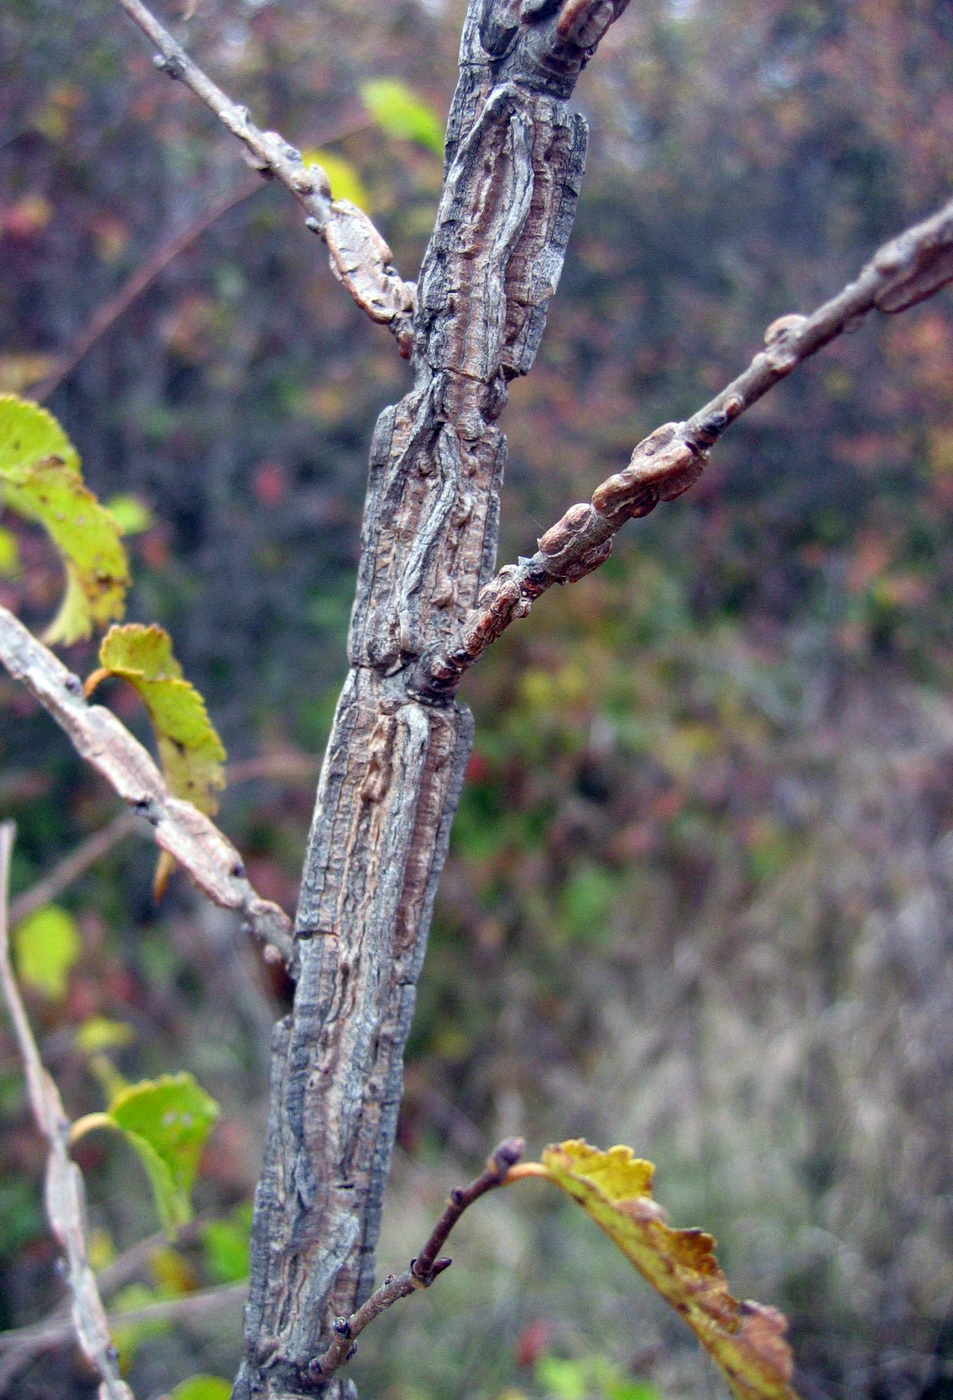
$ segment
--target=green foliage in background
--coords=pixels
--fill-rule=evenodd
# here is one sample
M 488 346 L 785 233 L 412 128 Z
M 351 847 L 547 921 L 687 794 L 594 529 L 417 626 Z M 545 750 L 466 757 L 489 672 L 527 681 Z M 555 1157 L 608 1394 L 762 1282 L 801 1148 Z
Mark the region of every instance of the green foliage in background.
M 363 81 L 359 87 L 360 96 L 369 113 L 383 133 L 396 139 L 414 142 L 439 155 L 443 153 L 444 124 L 431 106 L 420 99 L 407 84 L 397 78 L 381 78 Z
M 59 1000 L 66 994 L 67 978 L 81 951 L 81 939 L 74 917 L 57 905 L 47 905 L 29 916 L 14 929 L 12 938 L 18 976 L 25 986 L 34 991 L 39 991 L 50 1000 Z

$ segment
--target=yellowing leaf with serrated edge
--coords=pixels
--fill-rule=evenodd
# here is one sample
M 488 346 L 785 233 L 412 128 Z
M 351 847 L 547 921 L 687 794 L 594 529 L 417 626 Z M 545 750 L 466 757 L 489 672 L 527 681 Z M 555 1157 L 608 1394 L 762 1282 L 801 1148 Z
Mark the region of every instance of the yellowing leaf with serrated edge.
M 101 642 L 99 654 L 100 668 L 89 677 L 85 687 L 87 696 L 105 676 L 121 677 L 136 689 L 146 707 L 156 736 L 164 776 L 173 795 L 190 801 L 201 811 L 212 816 L 218 807 L 212 790 L 224 788 L 225 749 L 209 718 L 201 694 L 182 677 L 181 667 L 173 655 L 170 636 L 160 627 L 132 624 L 112 627 Z
M 635 1157 L 628 1147 L 617 1146 L 603 1152 L 578 1139 L 547 1148 L 541 1156 L 546 1175 L 582 1206 L 587 1213 L 689 1325 L 720 1370 L 737 1400 L 798 1400 L 789 1383 L 794 1365 L 785 1337 L 786 1320 L 778 1310 L 755 1303 L 734 1300 L 713 1253 L 713 1237 L 697 1229 L 675 1230 L 667 1225 L 665 1213 L 652 1197 L 653 1165 Z
M 113 516 L 103 508 L 82 482 L 78 455 L 55 419 L 39 406 L 8 394 L 0 397 L 0 495 L 7 506 L 44 527 L 62 557 L 66 573 L 66 591 L 56 616 L 44 634 L 44 641 L 68 644 L 91 636 L 93 627 L 122 616 L 129 577 L 126 556 L 120 541 L 120 528 Z

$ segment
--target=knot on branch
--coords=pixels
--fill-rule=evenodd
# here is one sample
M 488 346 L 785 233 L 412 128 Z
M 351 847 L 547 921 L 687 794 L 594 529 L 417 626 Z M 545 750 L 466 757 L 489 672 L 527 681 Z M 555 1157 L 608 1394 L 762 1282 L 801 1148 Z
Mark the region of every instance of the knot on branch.
M 183 56 L 175 51 L 167 55 L 159 53 L 154 56 L 153 63 L 157 70 L 164 73 L 174 80 L 182 79 L 185 73 L 185 62 Z
M 953 211 L 948 206 L 924 226 L 909 230 L 881 248 L 872 261 L 872 266 L 884 283 L 874 298 L 876 307 L 887 314 L 900 312 L 929 297 L 953 279 Z

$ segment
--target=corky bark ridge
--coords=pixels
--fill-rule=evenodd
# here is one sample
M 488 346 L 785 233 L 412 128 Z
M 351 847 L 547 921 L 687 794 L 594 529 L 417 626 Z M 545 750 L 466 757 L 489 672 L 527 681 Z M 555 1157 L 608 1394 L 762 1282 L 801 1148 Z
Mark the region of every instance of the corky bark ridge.
M 349 639 L 350 673 L 339 702 L 321 776 L 297 919 L 300 971 L 293 1014 L 277 1028 L 266 1161 L 256 1200 L 244 1363 L 235 1396 L 289 1397 L 350 1394 L 349 1381 L 323 1379 L 318 1362 L 332 1340 L 334 1318 L 350 1316 L 371 1293 L 380 1211 L 402 1086 L 402 1061 L 434 898 L 471 744 L 471 717 L 448 693 L 415 686 L 420 656 L 450 639 L 473 609 L 494 568 L 505 441 L 496 424 L 512 377 L 527 372 L 537 351 L 572 222 L 585 157 L 586 123 L 565 106 L 576 78 L 625 0 L 571 0 L 565 7 L 547 0 L 472 0 L 461 46 L 461 75 L 449 120 L 444 192 L 419 281 L 413 348 L 414 388 L 381 416 L 374 435 L 356 597 Z

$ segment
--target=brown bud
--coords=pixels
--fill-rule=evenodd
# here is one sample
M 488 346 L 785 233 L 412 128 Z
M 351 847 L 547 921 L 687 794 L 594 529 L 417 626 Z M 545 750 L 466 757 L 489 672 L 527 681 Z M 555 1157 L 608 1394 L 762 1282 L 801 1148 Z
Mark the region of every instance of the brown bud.
M 592 505 L 601 514 L 606 514 L 619 504 L 633 485 L 632 481 L 622 472 L 609 477 L 598 486 L 592 496 Z
M 786 337 L 799 331 L 807 321 L 807 316 L 795 313 L 781 316 L 771 323 L 766 330 L 764 336 L 764 343 L 769 346 Z
M 577 503 L 570 508 L 559 521 L 546 532 L 538 541 L 539 550 L 544 554 L 553 556 L 561 552 L 581 530 L 592 514 L 592 509 L 589 503 Z

